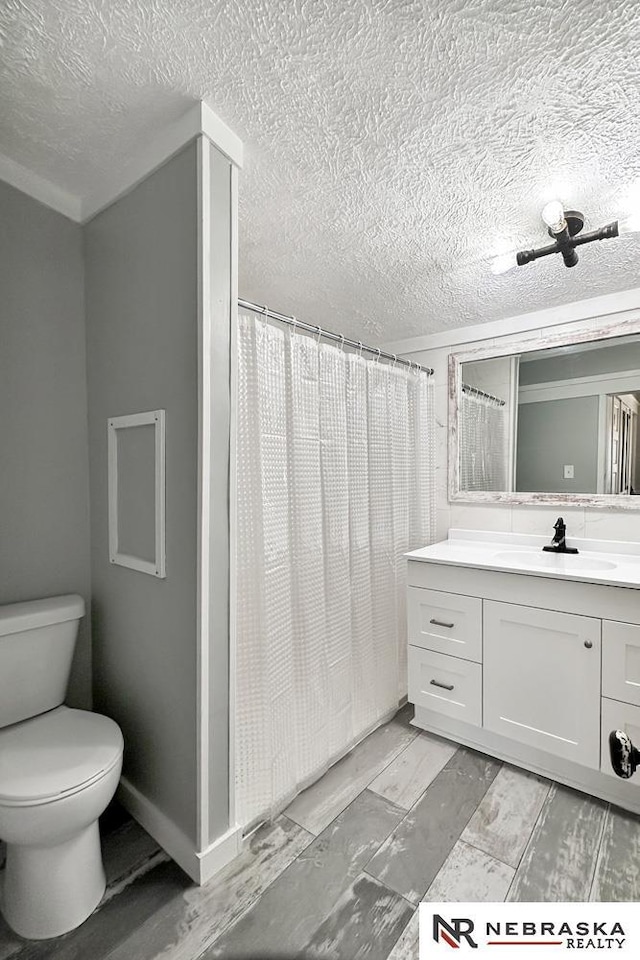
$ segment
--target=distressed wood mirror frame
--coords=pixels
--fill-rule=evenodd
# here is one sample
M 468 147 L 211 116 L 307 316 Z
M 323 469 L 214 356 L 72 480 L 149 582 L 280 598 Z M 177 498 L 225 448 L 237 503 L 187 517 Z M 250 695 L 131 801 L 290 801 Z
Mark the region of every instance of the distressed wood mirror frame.
M 547 504 L 585 506 L 621 510 L 640 510 L 640 496 L 613 494 L 582 494 L 484 491 L 461 491 L 459 485 L 459 414 L 462 382 L 461 365 L 468 362 L 493 359 L 563 346 L 610 339 L 640 333 L 640 308 L 573 323 L 570 330 L 564 324 L 560 332 L 553 333 L 553 328 L 534 335 L 530 333 L 501 337 L 498 343 L 449 355 L 448 388 L 449 395 L 448 408 L 448 497 L 451 502 L 523 504 Z

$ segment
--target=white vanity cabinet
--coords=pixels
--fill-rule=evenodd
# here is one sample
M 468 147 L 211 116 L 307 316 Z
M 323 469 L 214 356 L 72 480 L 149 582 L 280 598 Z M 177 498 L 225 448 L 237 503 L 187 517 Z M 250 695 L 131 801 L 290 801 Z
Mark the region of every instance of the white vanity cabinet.
M 611 729 L 625 729 L 640 749 L 640 589 L 547 576 L 543 571 L 532 574 L 493 568 L 483 569 L 476 555 L 468 567 L 448 561 L 455 551 L 440 544 L 409 555 L 407 604 L 409 701 L 415 706 L 414 725 L 640 813 L 640 775 L 626 782 L 616 777 L 610 767 L 608 737 Z

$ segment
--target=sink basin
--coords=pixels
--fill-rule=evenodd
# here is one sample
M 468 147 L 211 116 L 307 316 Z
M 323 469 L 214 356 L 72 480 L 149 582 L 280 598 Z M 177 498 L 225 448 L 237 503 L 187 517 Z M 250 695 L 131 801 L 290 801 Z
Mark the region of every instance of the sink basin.
M 554 570 L 560 572 L 593 572 L 611 570 L 615 569 L 617 564 L 611 561 L 583 555 L 520 551 L 504 551 L 494 555 L 493 560 L 501 565 L 519 568 Z

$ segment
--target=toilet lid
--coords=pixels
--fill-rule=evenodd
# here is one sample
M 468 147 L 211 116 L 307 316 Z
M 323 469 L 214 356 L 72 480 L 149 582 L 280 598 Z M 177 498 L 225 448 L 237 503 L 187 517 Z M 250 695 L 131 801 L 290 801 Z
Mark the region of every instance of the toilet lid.
M 97 779 L 116 763 L 122 755 L 123 739 L 120 729 L 114 721 L 102 715 L 61 706 L 40 716 L 0 729 L 0 802 L 16 803 L 43 802 L 76 791 Z

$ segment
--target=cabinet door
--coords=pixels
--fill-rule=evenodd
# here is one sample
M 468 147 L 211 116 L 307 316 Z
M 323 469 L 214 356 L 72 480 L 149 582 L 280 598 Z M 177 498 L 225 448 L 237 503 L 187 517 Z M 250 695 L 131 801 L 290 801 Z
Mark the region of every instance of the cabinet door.
M 640 706 L 640 626 L 621 622 L 603 621 L 602 690 L 603 696 L 609 698 Z
M 612 731 L 620 729 L 626 732 L 636 747 L 640 742 L 640 707 L 602 697 L 602 712 L 601 729 L 602 733 L 601 750 L 601 771 L 615 778 L 618 783 L 622 782 L 616 775 L 611 766 L 609 742 L 609 735 Z M 640 788 L 638 784 L 638 777 L 637 773 L 635 779 L 629 782 L 636 790 Z
M 601 620 L 503 603 L 488 601 L 484 603 L 484 632 L 483 711 L 485 728 L 553 754 L 595 769 L 600 769 L 600 672 Z

